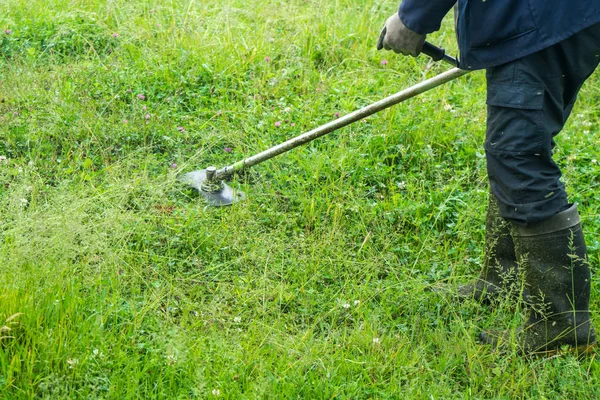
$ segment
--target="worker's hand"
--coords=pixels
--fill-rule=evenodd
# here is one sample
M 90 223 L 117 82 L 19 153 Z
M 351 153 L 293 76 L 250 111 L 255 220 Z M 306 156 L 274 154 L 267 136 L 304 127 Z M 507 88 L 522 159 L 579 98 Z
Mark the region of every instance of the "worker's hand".
M 379 38 L 376 49 L 381 50 L 382 48 L 406 55 L 418 56 L 425 41 L 426 36 L 415 32 L 411 30 L 402 23 L 397 12 L 389 18 L 381 32 Z

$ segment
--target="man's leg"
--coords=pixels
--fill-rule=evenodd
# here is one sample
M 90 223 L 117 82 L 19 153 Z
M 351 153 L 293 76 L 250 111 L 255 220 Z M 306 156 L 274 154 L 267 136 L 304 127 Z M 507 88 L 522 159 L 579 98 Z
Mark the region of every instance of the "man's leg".
M 511 222 L 517 257 L 522 264 L 530 293 L 533 310 L 523 330 L 523 349 L 528 352 L 560 347 L 565 344 L 577 345 L 582 342 L 589 343 L 595 340 L 588 313 L 590 286 L 585 243 L 581 232 L 577 210 L 568 203 L 559 168 L 552 159 L 554 139 L 566 122 L 581 86 L 597 66 L 600 59 L 600 23 L 552 47 L 510 63 L 488 70 L 488 126 L 485 145 L 491 189 L 498 202 L 501 215 Z M 495 340 L 484 334 L 482 340 L 494 343 Z M 545 321 L 542 328 L 539 321 Z
M 484 255 L 483 265 L 478 278 L 458 287 L 455 293 L 460 299 L 471 299 L 484 303 L 489 303 L 495 300 L 517 292 L 518 272 L 514 245 L 510 230 L 510 223 L 501 217 L 495 196 L 490 192 L 488 202 L 488 208 L 486 218 Z

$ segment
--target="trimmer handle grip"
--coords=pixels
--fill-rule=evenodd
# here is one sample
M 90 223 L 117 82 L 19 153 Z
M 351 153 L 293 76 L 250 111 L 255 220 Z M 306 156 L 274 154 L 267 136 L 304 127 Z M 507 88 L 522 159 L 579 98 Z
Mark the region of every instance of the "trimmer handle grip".
M 457 59 L 446 54 L 445 50 L 430 43 L 426 41 L 420 51 L 433 59 L 431 60 L 438 61 L 442 60 L 454 66 L 454 67 L 458 67 L 458 61 Z

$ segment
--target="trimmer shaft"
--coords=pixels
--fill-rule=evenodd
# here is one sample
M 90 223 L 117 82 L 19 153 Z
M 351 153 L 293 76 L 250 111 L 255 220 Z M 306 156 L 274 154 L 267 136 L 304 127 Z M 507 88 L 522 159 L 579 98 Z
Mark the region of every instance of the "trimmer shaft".
M 189 173 L 183 176 L 182 180 L 198 190 L 210 205 L 217 206 L 228 205 L 243 199 L 245 196 L 242 192 L 236 191 L 224 183 L 224 179 L 285 152 L 346 126 L 413 97 L 468 73 L 469 71 L 454 68 L 441 74 L 403 90 L 384 99 L 369 105 L 337 119 L 261 152 L 218 170 L 214 167 Z M 431 56 L 435 60 L 443 60 L 453 65 L 457 65 L 457 60 L 446 55 L 444 50 L 428 44 L 423 49 L 424 53 Z

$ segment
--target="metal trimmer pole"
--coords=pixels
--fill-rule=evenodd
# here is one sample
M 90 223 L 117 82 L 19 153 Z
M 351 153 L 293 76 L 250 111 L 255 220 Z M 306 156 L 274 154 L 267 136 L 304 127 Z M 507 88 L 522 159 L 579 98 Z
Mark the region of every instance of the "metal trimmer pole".
M 213 181 L 218 181 L 229 177 L 235 173 L 261 163 L 287 151 L 316 139 L 369 116 L 420 94 L 469 73 L 469 71 L 454 68 L 448 71 L 410 87 L 379 101 L 314 129 L 255 155 L 215 171 L 211 176 Z
M 335 120 L 271 148 L 221 169 L 211 166 L 206 169 L 191 172 L 183 176 L 182 180 L 198 190 L 210 205 L 217 206 L 230 205 L 244 198 L 244 193 L 236 190 L 226 184 L 222 181 L 235 173 L 251 167 L 313 140 L 332 132 L 420 94 L 466 74 L 470 71 L 454 68 L 448 71 L 408 88 L 386 98 Z M 455 67 L 459 65 L 458 60 L 446 54 L 445 50 L 426 42 L 421 51 L 436 61 L 441 60 Z

